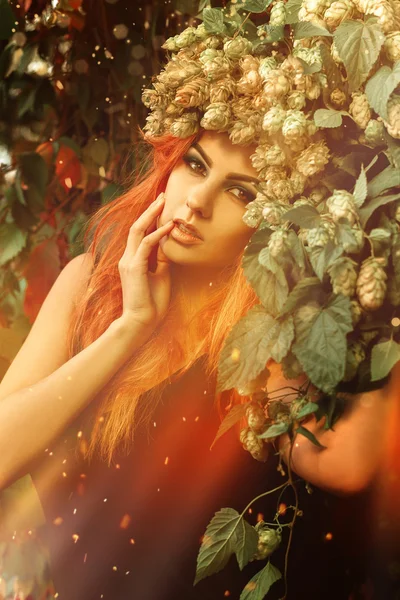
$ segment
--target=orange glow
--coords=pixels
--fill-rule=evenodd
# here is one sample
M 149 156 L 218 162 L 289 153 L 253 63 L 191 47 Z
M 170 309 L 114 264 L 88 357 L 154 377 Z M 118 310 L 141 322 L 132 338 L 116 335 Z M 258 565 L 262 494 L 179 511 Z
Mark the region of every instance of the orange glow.
M 131 517 L 129 514 L 125 514 L 122 518 L 119 525 L 121 529 L 126 529 L 129 525 L 131 521 Z
M 264 520 L 264 514 L 262 513 L 258 513 L 257 516 L 257 522 L 261 522 L 260 521 Z
M 325 540 L 329 541 L 332 540 L 333 536 L 332 533 L 328 532 L 325 536 Z
M 164 464 L 167 465 L 169 461 L 169 457 L 166 457 L 165 460 Z
M 280 515 L 284 515 L 286 512 L 287 507 L 285 503 L 281 503 L 279 504 L 278 513 Z

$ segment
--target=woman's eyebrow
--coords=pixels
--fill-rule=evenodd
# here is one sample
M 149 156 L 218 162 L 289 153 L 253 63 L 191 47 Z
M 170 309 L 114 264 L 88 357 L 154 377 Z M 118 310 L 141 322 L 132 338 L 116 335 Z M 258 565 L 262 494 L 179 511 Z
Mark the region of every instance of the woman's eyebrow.
M 248 175 L 236 173 L 227 173 L 227 179 L 234 180 L 238 180 L 252 182 L 259 184 L 260 180 L 254 177 Z M 214 165 L 211 159 L 205 152 L 201 146 L 197 143 L 192 143 L 192 147 L 196 149 L 202 157 L 210 169 Z

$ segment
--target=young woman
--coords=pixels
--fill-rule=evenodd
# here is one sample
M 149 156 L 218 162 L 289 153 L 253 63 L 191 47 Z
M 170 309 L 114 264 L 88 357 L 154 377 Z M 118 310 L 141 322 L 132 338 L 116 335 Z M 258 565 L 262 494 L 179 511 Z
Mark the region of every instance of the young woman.
M 232 145 L 227 134 L 203 131 L 182 141 L 170 136 L 149 140 L 153 147 L 152 164 L 129 191 L 92 215 L 87 237 L 87 251 L 70 262 L 61 273 L 45 301 L 29 335 L 0 385 L 0 423 L 1 489 L 30 471 L 48 520 L 41 533 L 50 550 L 52 576 L 60 599 L 128 598 L 151 600 L 239 597 L 245 585 L 264 564 L 254 560 L 241 572 L 233 557 L 223 570 L 193 586 L 200 541 L 210 520 L 222 506 L 242 510 L 253 497 L 281 483 L 272 452 L 268 463 L 259 463 L 240 447 L 237 429 L 232 429 L 209 451 L 227 405 L 241 400 L 231 391 L 215 394 L 218 357 L 230 328 L 258 299 L 240 269 L 242 254 L 254 231 L 241 220 L 247 203 L 255 198 L 257 175 L 249 159 L 255 147 Z M 308 423 L 328 450 L 321 454 L 305 437 L 293 453 L 295 471 L 317 487 L 312 497 L 303 491 L 300 495 L 304 516 L 296 527 L 289 569 L 289 598 L 347 599 L 366 581 L 365 564 L 346 540 L 355 507 L 359 518 L 377 473 L 383 445 L 367 443 L 383 435 L 393 395 L 379 390 L 359 397 L 334 431 L 324 431 L 312 416 Z M 256 501 L 246 518 L 254 525 L 260 517 L 270 522 L 276 510 L 276 496 Z M 283 380 L 278 365 L 272 363 L 268 391 L 300 382 Z M 269 597 L 281 598 L 283 588 L 276 584 Z M 360 520 L 357 535 L 366 537 L 365 521 Z M 312 560 L 313 576 L 304 580 L 304 572 Z M 287 460 L 287 440 L 282 436 L 280 446 Z M 277 551 L 275 565 L 284 558 L 284 548 Z M 335 580 L 327 591 L 324 581 L 334 574 Z

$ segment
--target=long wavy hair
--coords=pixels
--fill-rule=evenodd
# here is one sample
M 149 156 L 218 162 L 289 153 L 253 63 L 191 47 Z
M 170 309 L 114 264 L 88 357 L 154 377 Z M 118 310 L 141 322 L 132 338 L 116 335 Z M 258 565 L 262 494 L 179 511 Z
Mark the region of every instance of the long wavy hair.
M 176 294 L 172 288 L 169 307 L 165 316 L 149 338 L 125 363 L 103 388 L 93 403 L 94 407 L 90 421 L 90 433 L 79 449 L 88 461 L 96 454 L 111 464 L 116 450 L 130 451 L 138 424 L 148 424 L 171 374 L 175 373 L 175 367 L 185 359 L 186 363 L 179 375 L 183 375 L 202 355 L 206 354 L 206 378 L 217 374 L 219 358 L 225 340 L 234 323 L 259 301 L 254 291 L 244 276 L 241 265 L 243 250 L 232 265 L 223 269 L 217 286 L 209 292 L 207 301 L 191 320 L 188 327 L 180 328 L 179 337 L 174 335 L 178 322 Z M 69 359 L 95 341 L 122 312 L 122 294 L 118 263 L 125 249 L 127 237 L 132 224 L 166 187 L 169 175 L 177 163 L 203 131 L 182 140 L 169 135 L 149 138 L 139 129 L 146 156 L 145 167 L 133 174 L 127 191 L 99 209 L 89 217 L 82 237 L 84 251 L 92 255 L 94 267 L 85 290 L 74 309 L 67 336 Z M 221 419 L 232 404 L 249 401 L 249 397 L 241 396 L 234 389 L 215 394 L 214 401 Z M 243 419 L 236 426 L 237 434 L 245 423 Z M 164 351 L 169 343 L 169 352 Z

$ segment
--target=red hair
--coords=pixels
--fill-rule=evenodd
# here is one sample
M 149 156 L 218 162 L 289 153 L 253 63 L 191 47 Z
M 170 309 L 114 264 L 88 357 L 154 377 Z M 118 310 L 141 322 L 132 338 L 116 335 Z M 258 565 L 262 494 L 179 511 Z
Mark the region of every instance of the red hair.
M 170 354 L 173 365 L 186 356 L 187 362 L 181 374 L 187 371 L 202 354 L 207 354 L 206 377 L 217 373 L 219 358 L 225 339 L 231 328 L 252 306 L 260 302 L 245 277 L 241 266 L 242 252 L 232 266 L 222 272 L 222 284 L 209 294 L 209 300 L 194 317 L 189 326 L 179 333 L 184 336 L 182 346 L 174 337 L 173 323 L 177 323 L 176 301 L 172 290 L 170 306 L 164 318 L 147 341 L 126 362 L 101 391 L 96 401 L 96 416 L 88 442 L 81 452 L 89 459 L 96 453 L 111 464 L 115 449 L 121 443 L 125 451 L 130 449 L 137 426 L 140 422 L 149 422 L 170 374 L 165 364 L 165 349 L 169 341 L 172 345 Z M 134 174 L 134 180 L 128 191 L 99 209 L 89 218 L 83 239 L 84 251 L 92 255 L 94 267 L 88 286 L 74 310 L 68 332 L 68 350 L 70 358 L 96 340 L 122 312 L 122 295 L 118 263 L 124 251 L 130 226 L 166 187 L 169 175 L 176 164 L 202 132 L 181 140 L 169 135 L 149 138 L 139 129 L 148 150 L 147 172 Z M 238 395 L 235 389 L 215 395 L 214 401 L 222 419 L 225 414 L 223 407 L 223 397 L 231 403 L 247 402 L 250 398 Z M 142 393 L 151 389 L 145 402 L 140 402 Z M 201 339 L 200 345 L 193 347 L 193 339 Z M 237 430 L 245 425 L 243 419 Z

